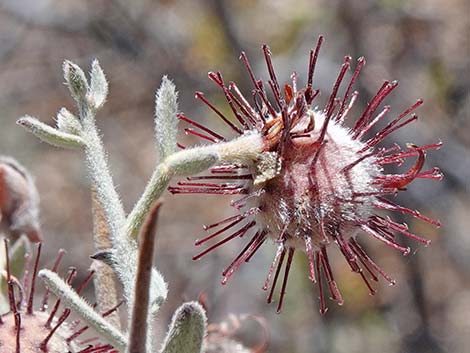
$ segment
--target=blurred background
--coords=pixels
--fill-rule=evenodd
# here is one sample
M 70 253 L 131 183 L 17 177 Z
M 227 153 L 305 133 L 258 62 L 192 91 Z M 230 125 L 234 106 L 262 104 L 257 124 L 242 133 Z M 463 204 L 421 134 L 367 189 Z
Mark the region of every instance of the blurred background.
M 370 297 L 359 276 L 353 274 L 342 257 L 332 250 L 334 272 L 346 302 L 341 308 L 330 301 L 328 314 L 322 318 L 318 312 L 317 292 L 308 280 L 305 255 L 296 256 L 282 315 L 275 314 L 275 305 L 265 305 L 265 293 L 261 290 L 274 252 L 273 245 L 264 246 L 251 263 L 242 267 L 226 286 L 220 286 L 220 272 L 237 253 L 242 243 L 232 242 L 197 262 L 190 260 L 197 251 L 193 244 L 203 231 L 201 226 L 233 214 L 225 197 L 166 195 L 158 230 L 157 264 L 169 282 L 170 295 L 160 317 L 157 335 L 163 335 L 172 312 L 183 300 L 196 299 L 202 293 L 206 294 L 210 322 L 223 321 L 229 313 L 248 313 L 265 317 L 271 334 L 268 352 L 304 353 L 379 352 L 466 352 L 470 344 L 470 201 L 469 197 L 470 163 L 470 6 L 468 0 L 370 1 L 283 0 L 231 1 L 204 0 L 188 1 L 149 1 L 0 0 L 0 154 L 11 155 L 27 166 L 35 177 L 41 197 L 41 218 L 47 238 L 42 266 L 50 266 L 59 247 L 68 249 L 67 262 L 85 270 L 90 264 L 92 226 L 89 185 L 79 152 L 56 149 L 39 141 L 15 124 L 17 118 L 27 113 L 53 125 L 56 111 L 63 106 L 73 110 L 74 106 L 63 83 L 61 67 L 63 59 L 69 59 L 88 69 L 93 58 L 98 58 L 110 82 L 110 96 L 98 119 L 117 187 L 128 211 L 138 198 L 156 163 L 153 133 L 154 92 L 164 74 L 171 76 L 179 90 L 179 109 L 198 122 L 216 121 L 209 110 L 194 98 L 194 90 L 203 91 L 223 112 L 228 109 L 217 87 L 206 78 L 208 70 L 221 70 L 226 80 L 236 80 L 244 91 L 250 88 L 248 78 L 238 58 L 240 51 L 246 51 L 257 74 L 265 78 L 267 74 L 260 49 L 262 43 L 270 44 L 278 77 L 285 82 L 293 70 L 305 81 L 308 68 L 308 54 L 320 33 L 326 38 L 316 70 L 316 86 L 323 91 L 319 103 L 327 98 L 345 55 L 366 56 L 367 64 L 356 87 L 360 92 L 358 106 L 363 108 L 385 79 L 398 79 L 400 86 L 385 103 L 392 105 L 391 117 L 421 98 L 426 102 L 418 111 L 421 120 L 389 137 L 388 142 L 426 144 L 442 140 L 444 148 L 428 154 L 427 167 L 439 166 L 446 177 L 442 182 L 419 180 L 398 198 L 401 203 L 441 220 L 443 226 L 437 230 L 420 221 L 403 217 L 414 231 L 432 240 L 432 245 L 426 248 L 416 242 L 410 243 L 414 251 L 407 258 L 372 240 L 364 241 L 372 257 L 397 280 L 397 285 L 389 287 L 381 280 L 376 296 Z M 250 347 L 263 340 L 261 329 L 249 326 L 240 330 L 240 339 Z M 191 143 L 191 139 L 181 135 L 182 142 Z

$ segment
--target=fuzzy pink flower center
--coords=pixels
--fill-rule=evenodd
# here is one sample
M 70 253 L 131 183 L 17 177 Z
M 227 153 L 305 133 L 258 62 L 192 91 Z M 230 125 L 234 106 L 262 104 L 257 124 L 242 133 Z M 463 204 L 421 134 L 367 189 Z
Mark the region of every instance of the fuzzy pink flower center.
M 374 162 L 374 158 L 365 159 L 351 167 L 351 163 L 356 161 L 361 157 L 364 144 L 357 140 L 353 140 L 348 129 L 335 122 L 329 123 L 325 138 L 325 144 L 321 147 L 316 145 L 325 117 L 320 111 L 313 114 L 316 128 L 308 135 L 293 139 L 283 147 L 281 159 L 282 167 L 278 176 L 266 182 L 263 186 L 264 192 L 258 200 L 263 227 L 268 229 L 271 237 L 278 238 L 279 234 L 286 239 L 286 245 L 305 250 L 304 236 L 311 237 L 313 245 L 318 247 L 333 240 L 319 228 L 318 218 L 325 218 L 325 227 L 335 228 L 349 238 L 355 234 L 354 223 L 371 212 L 372 196 L 355 196 L 369 194 L 378 190 L 377 185 L 373 185 L 374 178 L 382 171 Z

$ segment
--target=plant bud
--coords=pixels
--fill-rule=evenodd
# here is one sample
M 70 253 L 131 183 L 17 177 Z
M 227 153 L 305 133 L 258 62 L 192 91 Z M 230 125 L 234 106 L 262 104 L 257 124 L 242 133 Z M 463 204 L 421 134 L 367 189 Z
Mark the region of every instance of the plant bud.
M 89 86 L 85 75 L 83 71 L 79 66 L 75 64 L 70 61 L 66 60 L 63 64 L 63 68 L 64 78 L 73 98 L 74 98 L 77 103 L 83 102 L 89 90 Z
M 24 233 L 32 242 L 37 242 L 42 240 L 42 235 L 38 219 L 39 215 L 39 197 L 36 187 L 32 178 L 25 168 L 12 158 L 0 156 L 0 231 L 4 232 L 13 239 L 16 239 Z

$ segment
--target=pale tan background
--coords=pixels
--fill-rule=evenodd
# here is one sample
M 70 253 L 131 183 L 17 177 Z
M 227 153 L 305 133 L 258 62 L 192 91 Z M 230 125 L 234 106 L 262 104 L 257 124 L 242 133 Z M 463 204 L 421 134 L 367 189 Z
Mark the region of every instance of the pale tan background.
M 202 90 L 215 101 L 222 104 L 222 97 L 206 77 L 207 71 L 221 69 L 227 79 L 234 80 L 247 89 L 247 77 L 238 59 L 241 49 L 247 51 L 257 72 L 267 77 L 259 47 L 265 42 L 271 45 L 278 74 L 284 81 L 294 69 L 304 78 L 307 70 L 308 52 L 319 34 L 325 34 L 326 40 L 316 72 L 317 84 L 326 91 L 331 87 L 344 55 L 365 56 L 368 62 L 359 82 L 362 107 L 385 79 L 399 79 L 400 86 L 388 101 L 396 113 L 422 97 L 426 103 L 418 112 L 421 120 L 395 135 L 388 142 L 427 144 L 441 139 L 445 146 L 440 152 L 429 154 L 427 165 L 441 167 L 447 178 L 440 183 L 423 180 L 413 183 L 400 200 L 425 214 L 440 218 L 444 225 L 438 232 L 424 223 L 407 219 L 413 228 L 434 241 L 427 249 L 413 242 L 414 255 L 404 258 L 374 241 L 367 242 L 370 252 L 399 283 L 391 289 L 381 282 L 379 293 L 371 299 L 358 277 L 351 274 L 345 261 L 334 255 L 334 269 L 346 302 L 341 308 L 331 304 L 326 318 L 319 317 L 316 296 L 307 278 L 304 256 L 297 256 L 289 285 L 283 315 L 275 315 L 275 306 L 267 306 L 261 289 L 273 252 L 272 246 L 267 246 L 224 287 L 219 284 L 221 269 L 236 253 L 240 244 L 227 245 L 195 264 L 190 258 L 198 251 L 191 245 L 202 232 L 201 225 L 231 214 L 226 198 L 165 195 L 166 202 L 160 221 L 157 264 L 169 281 L 170 297 L 161 316 L 159 334 L 163 332 L 170 314 L 183 300 L 196 298 L 202 290 L 208 293 L 210 321 L 220 321 L 229 313 L 251 313 L 267 317 L 272 336 L 269 352 L 305 353 L 378 352 L 464 352 L 470 344 L 470 220 L 469 101 L 470 9 L 467 0 L 373 1 L 268 0 L 248 1 L 145 1 L 1 0 L 0 5 L 0 153 L 15 156 L 35 174 L 42 201 L 41 216 L 47 239 L 42 265 L 49 266 L 58 247 L 68 249 L 67 263 L 86 269 L 89 265 L 91 221 L 88 183 L 79 152 L 55 149 L 40 142 L 14 124 L 22 114 L 34 115 L 51 124 L 60 106 L 73 107 L 61 75 L 61 62 L 68 58 L 87 68 L 94 57 L 100 60 L 110 82 L 110 98 L 98 119 L 109 154 L 114 176 L 127 210 L 142 191 L 155 163 L 152 116 L 154 92 L 163 74 L 169 74 L 180 91 L 180 109 L 198 121 L 215 120 L 213 115 L 192 97 L 195 90 Z M 246 329 L 242 336 L 246 343 L 255 342 L 257 338 Z

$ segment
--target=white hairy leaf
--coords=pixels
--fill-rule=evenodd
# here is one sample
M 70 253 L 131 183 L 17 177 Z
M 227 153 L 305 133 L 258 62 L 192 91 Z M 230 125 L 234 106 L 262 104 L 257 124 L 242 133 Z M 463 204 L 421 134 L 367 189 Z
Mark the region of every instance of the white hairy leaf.
M 90 74 L 90 87 L 89 94 L 90 104 L 96 109 L 100 108 L 105 102 L 107 97 L 108 91 L 108 83 L 106 79 L 105 75 L 96 58 L 92 63 L 92 68 Z
M 177 98 L 178 96 L 175 85 L 165 76 L 163 76 L 161 86 L 156 92 L 155 105 L 155 135 L 157 143 L 157 147 L 161 161 L 176 151 L 177 143 L 177 113 L 178 109 Z

